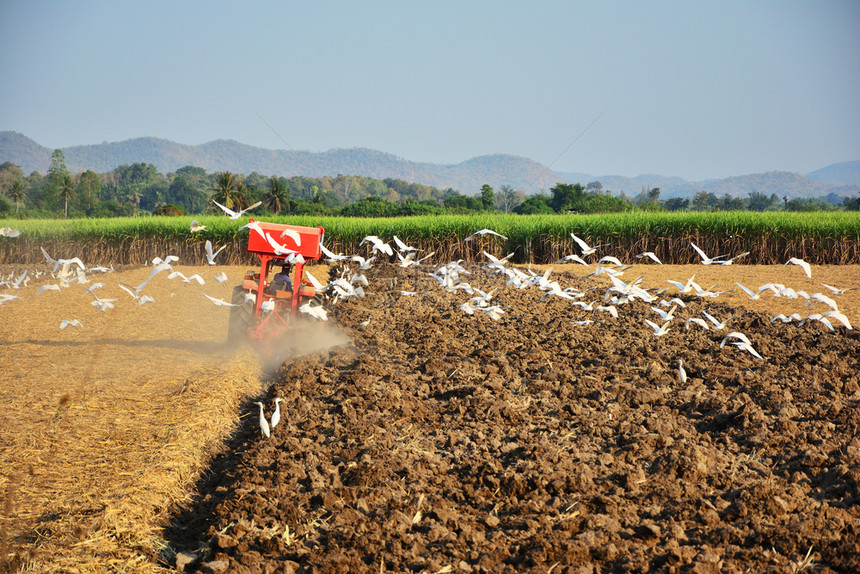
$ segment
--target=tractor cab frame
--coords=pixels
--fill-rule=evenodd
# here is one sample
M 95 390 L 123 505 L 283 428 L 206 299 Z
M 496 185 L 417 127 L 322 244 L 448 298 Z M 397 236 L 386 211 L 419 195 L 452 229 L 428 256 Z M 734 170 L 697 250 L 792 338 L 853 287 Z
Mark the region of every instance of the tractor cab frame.
M 240 285 L 234 288 L 232 303 L 238 306 L 231 308 L 228 338 L 231 342 L 244 338 L 260 341 L 267 347 L 269 341 L 286 333 L 299 313 L 299 308 L 303 303 L 316 297 L 317 293 L 312 284 L 304 279 L 304 266 L 306 261 L 319 260 L 324 236 L 324 227 L 308 227 L 251 221 L 246 252 L 255 254 L 260 262 L 259 270 L 249 270 Z M 292 291 L 273 290 L 268 275 L 274 267 L 287 263 L 293 265 Z

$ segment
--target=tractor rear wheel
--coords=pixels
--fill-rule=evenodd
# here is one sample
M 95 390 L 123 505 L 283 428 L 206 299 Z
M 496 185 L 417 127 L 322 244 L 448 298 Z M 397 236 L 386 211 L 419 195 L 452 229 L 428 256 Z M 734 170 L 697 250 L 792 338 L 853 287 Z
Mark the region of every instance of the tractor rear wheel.
M 238 306 L 230 308 L 227 340 L 228 344 L 232 344 L 241 343 L 247 341 L 247 330 L 254 316 L 255 309 L 253 303 L 245 301 L 245 295 L 246 291 L 240 286 L 236 286 L 233 291 L 231 303 Z

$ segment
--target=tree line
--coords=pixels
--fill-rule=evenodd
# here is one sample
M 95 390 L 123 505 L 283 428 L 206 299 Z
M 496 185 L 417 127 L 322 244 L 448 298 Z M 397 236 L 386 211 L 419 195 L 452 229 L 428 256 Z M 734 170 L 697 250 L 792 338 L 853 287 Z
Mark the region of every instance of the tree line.
M 378 217 L 498 211 L 518 214 L 619 212 L 638 209 L 662 211 L 815 211 L 840 209 L 860 210 L 860 198 L 843 198 L 841 203 L 809 198 L 790 198 L 753 192 L 746 197 L 718 196 L 701 191 L 692 198 L 668 198 L 661 201 L 659 188 L 643 189 L 635 197 L 627 197 L 623 191 L 614 195 L 596 181 L 586 185 L 559 183 L 548 191 L 529 196 L 504 184 L 497 190 L 486 184 L 472 195 L 396 179 L 379 180 L 362 176 L 291 177 L 265 176 L 255 172 L 245 175 L 228 172 L 207 173 L 202 167 L 186 166 L 167 174 L 161 174 L 153 164 L 137 163 L 120 166 L 108 173 L 96 173 L 90 170 L 72 174 L 66 166 L 62 150 L 55 150 L 47 174 L 35 172 L 26 177 L 17 165 L 7 161 L 0 165 L 0 216 L 50 218 L 201 214 L 218 211 L 212 200 L 235 210 L 261 202 L 258 212 L 282 215 L 305 214 Z

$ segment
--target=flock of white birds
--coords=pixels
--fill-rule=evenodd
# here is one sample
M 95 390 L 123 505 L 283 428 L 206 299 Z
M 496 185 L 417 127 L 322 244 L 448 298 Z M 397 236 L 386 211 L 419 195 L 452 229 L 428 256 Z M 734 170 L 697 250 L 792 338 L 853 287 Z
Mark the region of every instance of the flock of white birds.
M 483 268 L 502 279 L 498 288 L 486 291 L 471 285 L 463 278 L 471 273 L 462 266 L 462 260 L 436 265 L 426 262 L 434 253 L 419 257 L 420 250 L 393 236 L 394 247 L 375 235 L 365 237 L 358 246 L 368 246 L 369 256 L 337 254 L 320 245 L 327 263 L 342 266 L 336 278 L 324 284 L 305 269 L 305 277 L 320 294 L 327 294 L 331 304 L 351 297 L 364 298 L 369 282 L 363 271 L 370 270 L 378 257 L 403 268 L 418 266 L 426 270 L 437 286 L 448 293 L 469 296 L 458 308 L 468 315 L 482 314 L 492 320 L 500 320 L 506 309 L 493 300 L 499 288 L 536 289 L 542 292 L 540 302 L 555 296 L 590 313 L 595 318 L 572 322 L 576 326 L 592 325 L 598 315 L 617 319 L 625 305 L 638 300 L 649 304 L 655 317 L 643 320 L 655 337 L 665 336 L 675 324 L 678 308 L 686 308 L 686 302 L 666 289 L 643 289 L 644 274 L 627 283 L 620 278 L 632 267 L 609 255 L 599 257 L 592 266 L 586 259 L 608 245 L 591 246 L 571 232 L 571 237 L 581 251 L 558 259 L 557 264 L 574 262 L 590 268 L 585 277 L 604 275 L 612 282 L 601 297 L 589 297 L 589 293 L 602 287 L 594 286 L 581 290 L 561 285 L 551 278 L 552 267 L 541 273 L 515 267 L 509 261 L 513 253 L 501 258 L 483 251 L 487 261 Z M 87 267 L 80 258 L 54 259 L 42 248 L 49 269 L 0 277 L 0 286 L 6 291 L 0 295 L 0 305 L 22 297 L 8 292 L 26 286 L 31 278 L 40 278 L 47 272 L 56 283 L 42 283 L 36 297 L 50 290 L 60 292 L 75 285 L 87 287 L 84 293 L 93 297 L 92 305 L 103 312 L 113 309 L 118 299 L 100 298 L 96 293 L 106 283 L 91 281 L 90 274 L 112 272 L 113 268 L 99 266 Z M 754 301 L 765 294 L 788 300 L 802 300 L 809 313 L 774 316 L 770 321 L 795 322 L 798 327 L 815 320 L 834 332 L 834 322 L 848 330 L 852 329 L 849 318 L 840 311 L 834 298 L 858 287 L 839 288 L 823 284 L 829 294 L 818 292 L 812 294 L 777 283 L 768 283 L 753 290 L 737 282 L 737 286 Z M 140 305 L 156 302 L 143 291 L 158 274 L 166 273 L 169 280 L 179 279 L 186 284 L 195 282 L 202 286 L 207 283 L 201 274 L 186 276 L 172 267 L 179 259 L 173 255 L 152 260 L 152 271 L 144 282 L 134 286 L 119 281 L 118 286 Z M 720 342 L 720 348 L 730 345 L 759 359 L 764 359 L 746 334 L 729 330 L 729 324 L 736 316 L 720 319 L 703 310 L 702 317 L 688 317 L 683 322 L 684 327 L 727 332 Z M 705 288 L 696 283 L 695 275 L 684 281 L 667 281 L 680 294 L 711 300 L 731 291 L 715 291 L 716 285 Z M 252 221 L 244 226 L 259 234 L 279 253 L 294 262 L 302 258 Z M 730 265 L 749 254 L 710 256 L 692 242 L 690 247 L 699 255 L 702 265 Z M 259 402 L 261 431 L 267 438 L 281 417 L 277 398 L 276 407 L 270 423 L 265 420 L 263 404 Z M 327 320 L 327 311 L 319 304 L 308 301 L 299 307 L 301 312 L 321 321 Z M 204 246 L 207 265 L 216 265 L 216 258 L 226 247 L 215 249 L 209 240 Z M 215 306 L 235 306 L 255 301 L 252 293 L 243 303 L 230 303 L 203 293 Z M 801 259 L 791 258 L 784 264 L 800 266 L 809 279 L 813 276 L 810 265 Z M 482 229 L 464 239 L 469 242 L 486 235 L 505 237 L 489 229 Z M 237 212 L 216 203 L 232 221 L 259 204 Z M 59 329 L 84 327 L 81 321 L 75 318 L 62 320 Z M 655 253 L 646 251 L 635 256 L 662 265 Z M 18 237 L 18 231 L 7 228 L 2 230 L 4 237 Z M 206 228 L 193 220 L 190 231 L 195 232 Z M 686 380 L 686 373 L 679 359 L 678 377 Z M 402 296 L 417 295 L 416 291 L 394 290 Z M 219 284 L 228 279 L 224 272 L 214 277 Z M 824 312 L 811 312 L 818 303 L 828 309 Z M 268 302 L 262 306 L 263 311 L 274 311 L 274 305 Z M 294 242 L 300 244 L 299 234 L 289 233 Z

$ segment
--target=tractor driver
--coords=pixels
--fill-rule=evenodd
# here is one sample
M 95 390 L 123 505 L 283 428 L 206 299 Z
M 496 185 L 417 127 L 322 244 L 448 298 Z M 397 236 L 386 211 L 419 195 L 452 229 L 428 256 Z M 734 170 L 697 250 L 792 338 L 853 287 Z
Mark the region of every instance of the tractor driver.
M 288 263 L 284 263 L 280 272 L 275 274 L 271 283 L 270 282 L 269 291 L 274 294 L 277 291 L 285 291 L 292 292 L 292 282 L 290 276 L 292 265 Z

